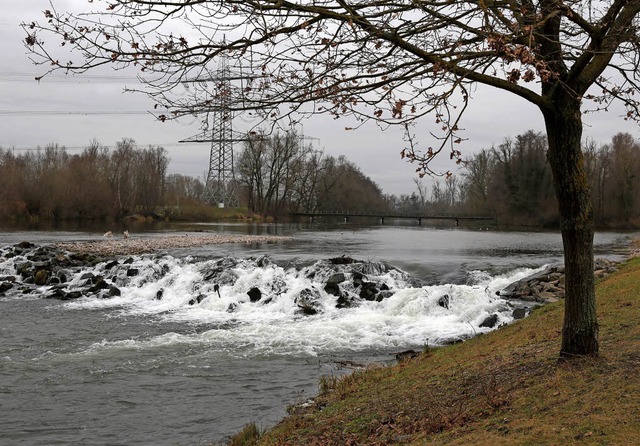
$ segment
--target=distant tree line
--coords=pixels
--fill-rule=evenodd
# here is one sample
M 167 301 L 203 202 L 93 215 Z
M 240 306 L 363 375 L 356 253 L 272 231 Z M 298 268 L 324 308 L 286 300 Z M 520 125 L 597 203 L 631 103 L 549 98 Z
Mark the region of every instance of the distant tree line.
M 496 215 L 501 224 L 521 226 L 558 227 L 559 223 L 558 207 L 550 167 L 547 161 L 547 138 L 543 133 L 528 131 L 513 138 L 507 138 L 497 146 L 482 149 L 466 160 L 457 174 L 434 180 L 428 188 L 425 182 L 416 181 L 416 190 L 411 194 L 392 198 L 392 208 L 405 211 L 422 211 L 430 213 L 451 212 Z M 601 227 L 640 227 L 640 144 L 628 133 L 618 133 L 609 144 L 599 145 L 592 141 L 586 141 L 583 145 L 587 170 L 587 177 L 592 193 L 596 223 Z
M 0 149 L 0 217 L 26 220 L 47 219 L 57 220 L 70 219 L 93 219 L 120 218 L 139 210 L 150 210 L 163 203 L 167 189 L 167 169 L 169 161 L 165 149 L 159 147 L 137 148 L 132 139 L 122 139 L 112 151 L 94 141 L 79 154 L 69 154 L 65 148 L 57 145 L 49 145 L 44 148 L 16 155 L 13 151 Z
M 451 212 L 496 215 L 502 225 L 557 227 L 559 219 L 551 172 L 546 158 L 547 142 L 543 133 L 528 131 L 496 146 L 482 149 L 464 161 L 462 168 L 456 174 L 428 180 L 415 180 L 415 189 L 410 195 L 385 195 L 380 187 L 344 156 L 334 157 L 314 148 L 295 132 L 268 134 L 262 132 L 252 133 L 242 145 L 235 159 L 236 185 L 241 204 L 251 212 L 267 216 L 284 216 L 292 211 L 388 211 L 433 214 Z M 110 149 L 93 140 L 80 154 L 69 154 L 65 148 L 51 144 L 44 148 L 17 154 L 10 150 L 0 148 L 0 218 L 20 220 L 49 219 L 119 219 L 132 214 L 154 215 L 158 208 L 182 209 L 208 207 L 204 182 L 199 178 L 167 173 L 169 162 L 166 150 L 161 147 L 138 148 L 132 139 L 123 139 Z M 640 227 L 640 144 L 629 134 L 621 133 L 614 136 L 609 144 L 599 145 L 590 140 L 584 143 L 587 178 L 591 187 L 597 224 L 601 227 Z
M 201 179 L 183 175 L 167 173 L 169 162 L 166 150 L 161 147 L 138 148 L 132 139 L 122 139 L 111 149 L 93 140 L 80 154 L 70 154 L 65 147 L 52 144 L 45 147 L 16 154 L 12 150 L 0 148 L 0 218 L 24 221 L 80 219 L 85 220 L 120 219 L 134 214 L 153 215 L 161 208 L 163 214 L 178 218 L 181 209 L 190 208 L 195 218 L 208 215 L 192 209 L 208 207 L 205 185 Z M 335 158 L 304 144 L 303 139 L 293 133 L 273 134 L 255 133 L 249 138 L 236 158 L 236 188 L 240 196 L 240 203 L 251 212 L 267 216 L 282 216 L 293 210 L 350 209 L 362 210 L 386 208 L 385 199 L 379 187 L 343 156 Z

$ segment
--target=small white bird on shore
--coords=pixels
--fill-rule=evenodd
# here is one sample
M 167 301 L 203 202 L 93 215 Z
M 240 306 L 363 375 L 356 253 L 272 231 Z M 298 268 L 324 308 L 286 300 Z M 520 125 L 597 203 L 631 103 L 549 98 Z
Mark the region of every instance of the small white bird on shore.
M 112 231 L 108 231 L 102 235 L 104 236 L 102 237 L 113 237 L 113 235 Z
M 128 239 L 129 238 L 129 234 L 128 230 L 124 230 L 123 235 L 125 239 Z

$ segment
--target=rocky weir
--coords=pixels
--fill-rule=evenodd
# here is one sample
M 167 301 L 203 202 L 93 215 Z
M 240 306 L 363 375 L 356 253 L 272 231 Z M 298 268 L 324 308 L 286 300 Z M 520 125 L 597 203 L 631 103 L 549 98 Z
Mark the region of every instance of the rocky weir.
M 96 249 L 94 245 L 83 245 L 83 252 L 68 251 L 69 245 L 54 245 L 38 246 L 29 242 L 22 243 L 0 249 L 0 260 L 20 259 L 14 263 L 15 274 L 0 274 L 0 296 L 10 291 L 25 294 L 37 294 L 46 299 L 71 300 L 85 297 L 108 298 L 122 295 L 118 284 L 126 283 L 128 278 L 134 278 L 141 273 L 135 265 L 135 255 L 112 255 L 112 249 Z M 318 262 L 313 267 L 303 268 L 300 273 L 311 280 L 318 275 L 322 287 L 310 287 L 301 290 L 294 301 L 302 315 L 314 315 L 321 311 L 320 288 L 329 294 L 337 297 L 336 308 L 348 308 L 356 305 L 361 301 L 372 301 L 379 302 L 395 294 L 388 283 L 377 279 L 380 275 L 392 273 L 412 286 L 420 286 L 420 282 L 402 271 L 382 262 L 365 262 L 346 257 L 339 257 Z M 202 273 L 204 282 L 214 284 L 215 293 L 220 297 L 220 287 L 234 283 L 239 278 L 232 272 L 239 260 L 231 258 L 219 258 Z M 275 289 L 280 286 L 276 280 L 268 291 L 255 286 L 250 287 L 245 291 L 251 303 L 269 304 L 273 300 L 270 296 L 283 290 Z M 266 256 L 255 260 L 256 267 L 264 267 L 272 261 Z M 207 296 L 201 294 L 188 301 L 189 305 L 200 304 Z M 159 279 L 169 271 L 160 266 L 151 279 Z M 156 299 L 161 300 L 164 294 L 161 288 L 156 295 Z M 235 307 L 232 303 L 226 311 L 233 312 Z
M 74 300 L 83 297 L 107 299 L 123 295 L 123 290 L 160 282 L 172 275 L 170 266 L 161 260 L 162 254 L 146 254 L 126 253 L 122 247 L 115 250 L 109 244 L 99 243 L 79 246 L 57 245 L 38 246 L 27 241 L 0 249 L 0 295 L 27 295 L 64 301 Z M 316 261 L 313 265 L 298 265 L 291 267 L 294 281 L 306 284 L 293 293 L 292 304 L 295 313 L 302 317 L 318 315 L 332 311 L 359 307 L 365 304 L 386 301 L 397 293 L 409 287 L 422 295 L 413 305 L 424 306 L 425 315 L 440 311 L 444 314 L 466 314 L 466 310 L 460 308 L 459 291 L 433 287 L 426 291 L 419 280 L 407 273 L 383 262 L 360 261 L 346 256 Z M 270 306 L 283 296 L 292 294 L 292 285 L 281 278 L 251 283 L 242 280 L 243 271 L 268 271 L 277 267 L 267 255 L 256 259 L 243 260 L 226 257 L 204 262 L 189 289 L 189 294 L 181 304 L 186 307 L 205 305 L 212 299 L 226 302 L 222 310 L 231 313 L 241 310 L 243 304 Z M 526 317 L 534 307 L 562 299 L 564 295 L 564 272 L 561 266 L 549 266 L 542 271 L 512 283 L 505 288 L 480 291 L 496 302 L 490 312 L 474 323 L 478 330 L 492 329 L 505 323 Z M 616 263 L 605 259 L 595 261 L 595 277 L 603 277 L 616 270 Z M 153 290 L 152 300 L 161 301 L 176 291 L 159 287 Z M 222 299 L 221 289 L 228 293 L 233 289 L 236 295 L 227 300 Z M 141 255 L 155 257 L 154 261 L 141 264 Z M 238 268 L 242 262 L 251 262 L 247 269 Z M 454 341 L 465 340 L 468 336 L 456 336 Z

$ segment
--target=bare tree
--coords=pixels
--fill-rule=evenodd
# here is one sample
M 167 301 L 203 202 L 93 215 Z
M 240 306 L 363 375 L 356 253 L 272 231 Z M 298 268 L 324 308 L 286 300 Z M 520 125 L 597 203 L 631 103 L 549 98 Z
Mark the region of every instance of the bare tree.
M 46 10 L 44 22 L 25 23 L 26 41 L 36 61 L 55 69 L 78 72 L 108 64 L 121 68 L 132 65 L 139 68 L 152 97 L 172 111 L 168 116 L 209 110 L 219 87 L 213 86 L 209 95 L 180 98 L 175 89 L 181 82 L 213 70 L 217 58 L 223 55 L 257 77 L 248 85 L 243 85 L 243 97 L 232 102 L 236 108 L 260 110 L 276 120 L 299 113 L 327 112 L 337 117 L 350 114 L 361 120 L 374 119 L 381 123 L 407 125 L 410 146 L 402 153 L 417 164 L 421 174 L 432 172 L 430 162 L 445 148 L 453 159 L 460 161 L 461 120 L 470 97 L 470 87 L 476 83 L 507 92 L 536 105 L 545 119 L 550 160 L 560 211 L 566 270 L 565 316 L 560 357 L 598 354 L 598 344 L 593 273 L 593 213 L 581 149 L 583 101 L 594 100 L 594 109 L 607 108 L 612 101 L 619 100 L 626 106 L 629 119 L 638 119 L 637 85 L 638 51 L 638 19 L 640 0 L 521 0 L 453 1 L 431 0 L 312 0 L 301 2 L 285 0 L 108 0 L 104 10 L 86 10 L 78 14 Z M 409 124 L 429 114 L 441 128 L 437 143 L 420 151 Z M 90 2 L 94 9 L 102 2 Z
M 585 163 L 588 179 L 589 177 L 594 209 L 594 216 L 596 223 L 603 224 L 606 220 L 607 216 L 605 203 L 607 202 L 606 190 L 608 186 L 610 173 L 611 155 L 609 146 L 600 147 L 592 140 L 587 140 L 582 148 L 585 155 Z
M 486 211 L 488 207 L 488 196 L 491 170 L 494 162 L 491 151 L 487 149 L 482 149 L 471 158 L 465 162 L 466 171 L 463 175 L 466 183 L 466 191 L 467 199 L 470 204 L 471 208 L 475 210 Z
M 249 198 L 249 207 L 252 211 L 277 215 L 287 206 L 298 180 L 303 174 L 304 162 L 310 149 L 302 145 L 299 136 L 292 132 L 284 134 L 277 133 L 271 136 L 267 135 L 263 132 L 256 132 L 248 138 L 237 160 L 237 170 L 240 176 L 241 183 L 246 187 Z
M 414 177 L 414 183 L 416 187 L 415 191 L 418 197 L 418 210 L 422 212 L 427 211 L 428 195 L 428 189 L 426 184 L 420 180 Z
M 319 193 L 322 177 L 324 173 L 323 164 L 323 152 L 320 150 L 309 150 L 307 158 L 305 159 L 298 178 L 294 185 L 294 189 L 292 193 L 292 200 L 293 210 L 313 212 L 318 211 L 319 201 Z

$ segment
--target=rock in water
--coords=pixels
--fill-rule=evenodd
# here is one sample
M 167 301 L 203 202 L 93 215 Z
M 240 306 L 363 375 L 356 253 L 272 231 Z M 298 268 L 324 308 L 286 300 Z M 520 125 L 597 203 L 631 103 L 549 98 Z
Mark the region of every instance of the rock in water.
M 492 314 L 492 315 L 486 318 L 479 326 L 479 327 L 486 328 L 493 328 L 497 325 L 498 319 L 498 315 L 496 314 Z
M 259 302 L 262 297 L 262 293 L 260 289 L 256 287 L 252 287 L 247 293 L 251 302 Z

